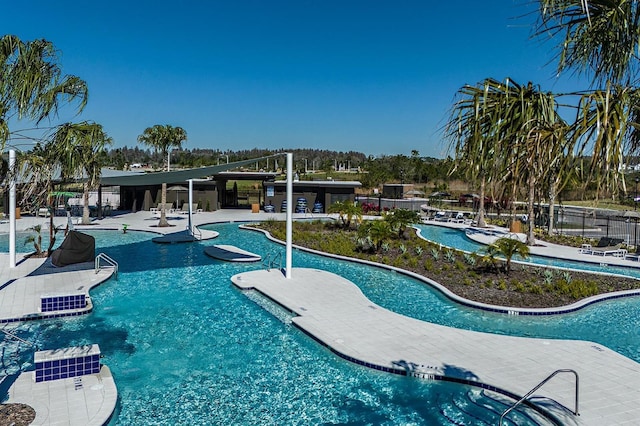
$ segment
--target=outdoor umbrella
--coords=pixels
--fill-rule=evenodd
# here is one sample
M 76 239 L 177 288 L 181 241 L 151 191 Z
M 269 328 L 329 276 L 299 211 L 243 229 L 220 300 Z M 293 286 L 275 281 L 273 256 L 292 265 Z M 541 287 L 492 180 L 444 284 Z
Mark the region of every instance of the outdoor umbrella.
M 188 190 L 188 188 L 179 185 L 175 185 L 170 187 L 169 188 L 168 186 L 167 191 L 175 191 L 176 193 L 176 208 L 177 210 L 180 206 L 179 205 L 178 193 L 182 191 L 183 192 L 189 191 Z

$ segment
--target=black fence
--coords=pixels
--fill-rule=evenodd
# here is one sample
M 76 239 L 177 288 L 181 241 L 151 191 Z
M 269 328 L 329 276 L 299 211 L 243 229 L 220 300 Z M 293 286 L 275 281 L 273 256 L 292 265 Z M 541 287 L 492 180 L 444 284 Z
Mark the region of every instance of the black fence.
M 637 242 L 640 238 L 640 211 L 628 211 L 624 212 L 611 210 L 597 209 L 587 209 L 561 206 L 555 208 L 554 217 L 554 230 L 557 234 L 580 236 L 590 238 L 597 238 L 605 237 L 621 239 L 629 245 L 637 246 Z M 536 226 L 547 227 L 549 222 L 548 208 L 542 208 L 536 214 Z

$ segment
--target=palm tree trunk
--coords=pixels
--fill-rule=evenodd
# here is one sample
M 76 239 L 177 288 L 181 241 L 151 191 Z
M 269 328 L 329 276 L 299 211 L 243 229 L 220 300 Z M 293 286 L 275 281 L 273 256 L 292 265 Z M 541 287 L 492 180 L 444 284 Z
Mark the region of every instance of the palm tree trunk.
M 485 189 L 486 181 L 484 175 L 481 180 L 480 187 L 480 191 L 479 208 L 477 218 L 477 223 L 478 227 L 486 227 L 486 224 L 484 212 L 484 205 Z
M 83 186 L 83 208 L 82 225 L 86 225 L 90 224 L 90 220 L 89 199 L 89 191 L 87 183 L 86 182 Z
M 167 185 L 166 183 L 162 183 L 161 190 L 161 202 L 163 206 L 160 213 L 160 220 L 158 224 L 158 227 L 167 227 L 170 225 L 169 224 L 167 220 L 165 208 L 166 204 L 166 197 Z
M 517 203 L 516 205 L 517 197 L 517 184 L 513 180 L 511 187 L 511 196 L 510 211 L 510 215 L 511 223 L 513 224 L 516 220 L 516 213 Z
M 555 201 L 557 190 L 557 180 L 554 176 L 550 185 L 549 198 L 549 215 L 548 234 L 551 235 L 554 233 L 554 220 L 555 212 L 554 214 L 555 206 Z
M 53 193 L 53 183 L 49 180 L 49 193 L 47 197 L 48 206 L 49 212 L 49 245 L 47 251 L 47 258 L 51 255 L 53 246 L 55 242 L 55 234 L 54 215 L 55 211 L 52 207 L 53 199 L 52 191 Z
M 533 214 L 534 205 L 535 197 L 535 179 L 534 175 L 530 171 L 529 175 L 529 179 L 528 210 L 528 222 L 527 241 L 527 245 L 531 246 L 535 244 L 535 238 L 534 234 L 535 222 Z

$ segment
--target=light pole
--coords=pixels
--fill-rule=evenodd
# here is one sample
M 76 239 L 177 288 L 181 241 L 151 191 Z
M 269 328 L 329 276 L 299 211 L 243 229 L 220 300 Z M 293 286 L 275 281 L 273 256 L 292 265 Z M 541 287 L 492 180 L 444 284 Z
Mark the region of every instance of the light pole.
M 637 187 L 638 189 L 638 183 L 640 182 L 640 178 L 636 176 L 635 180 L 634 178 L 635 183 L 635 187 L 634 202 L 634 210 L 638 209 L 637 208 L 637 204 L 638 192 Z

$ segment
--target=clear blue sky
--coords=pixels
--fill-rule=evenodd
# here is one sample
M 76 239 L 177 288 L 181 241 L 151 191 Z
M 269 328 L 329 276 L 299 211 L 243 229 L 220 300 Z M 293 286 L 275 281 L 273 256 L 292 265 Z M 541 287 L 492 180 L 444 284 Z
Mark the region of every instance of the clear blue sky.
M 563 91 L 584 88 L 571 79 L 555 80 L 551 44 L 529 39 L 536 15 L 521 17 L 533 8 L 530 0 L 436 1 L 263 0 L 187 1 L 113 0 L 109 1 L 29 0 L 3 3 L 3 34 L 14 34 L 25 40 L 47 38 L 60 50 L 63 72 L 84 78 L 90 90 L 89 104 L 80 117 L 73 118 L 70 107 L 63 108 L 60 120 L 92 120 L 102 124 L 114 141 L 114 146 L 135 146 L 137 136 L 147 127 L 160 123 L 183 127 L 189 135 L 184 148 L 241 149 L 315 148 L 343 151 L 355 150 L 374 155 L 410 154 L 413 149 L 425 156 L 443 157 L 447 151 L 440 132 L 457 90 L 465 84 L 475 84 L 488 76 L 501 80 L 508 76 L 523 84 L 531 80 L 544 90 Z

